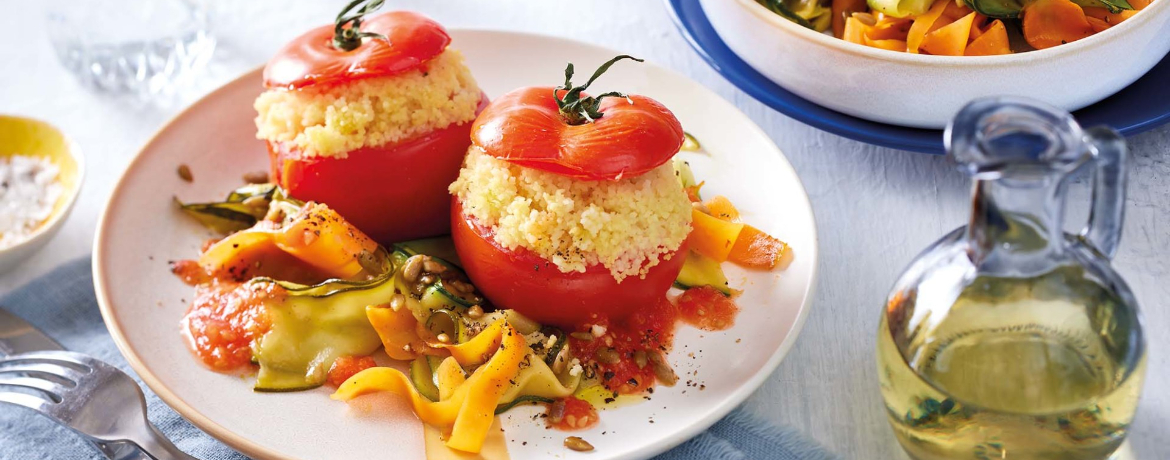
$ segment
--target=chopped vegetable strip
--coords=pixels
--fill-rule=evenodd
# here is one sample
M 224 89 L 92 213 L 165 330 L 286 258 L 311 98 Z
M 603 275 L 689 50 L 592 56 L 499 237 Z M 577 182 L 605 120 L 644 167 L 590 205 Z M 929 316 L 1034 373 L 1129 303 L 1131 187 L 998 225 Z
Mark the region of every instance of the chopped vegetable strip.
M 374 329 L 378 334 L 388 356 L 398 360 L 408 360 L 413 359 L 418 355 L 416 351 L 425 349 L 426 345 L 419 337 L 416 331 L 418 322 L 409 309 L 401 305 L 396 309 L 388 305 L 375 305 L 366 307 L 366 315 Z
M 779 264 L 788 248 L 787 244 L 749 225 L 745 225 L 728 256 L 728 260 L 739 265 L 750 268 L 773 269 Z
M 976 13 L 972 12 L 960 19 L 936 30 L 927 34 L 921 45 L 921 49 L 931 54 L 937 55 L 962 56 L 965 52 L 971 29 Z
M 359 274 L 363 269 L 359 260 L 362 254 L 373 254 L 377 249 L 377 243 L 324 204 L 308 203 L 304 208 L 301 215 L 274 236 L 274 243 L 283 250 L 312 265 L 329 275 L 339 278 L 347 278 Z
M 965 52 L 966 56 L 978 56 L 1007 54 L 1011 53 L 1007 31 L 1001 20 L 994 20 L 991 25 L 968 45 Z M 979 28 L 972 28 L 973 32 Z
M 423 422 L 450 434 L 445 444 L 450 448 L 466 452 L 479 453 L 494 419 L 494 412 L 501 396 L 520 371 L 520 366 L 529 349 L 522 335 L 501 319 L 468 343 L 446 347 L 459 365 L 468 367 L 482 364 L 470 377 L 452 390 L 448 389 L 449 398 L 434 402 L 419 394 L 407 376 L 396 369 L 377 367 L 365 370 L 351 377 L 332 395 L 333 399 L 347 401 L 365 394 L 387 391 L 408 397 L 416 413 Z
M 710 215 L 724 221 L 733 222 L 738 222 L 740 218 L 739 212 L 727 197 L 721 196 L 716 196 L 703 203 Z
M 911 53 L 918 53 L 927 33 L 931 30 L 935 23 L 941 16 L 946 7 L 949 0 L 938 0 L 927 13 L 916 18 L 907 35 L 907 51 Z
M 740 232 L 744 228 L 744 224 L 724 221 L 696 209 L 692 213 L 692 222 L 693 230 L 690 237 L 690 242 L 692 249 L 719 262 L 726 261 L 731 250 Z
M 919 54 L 958 56 L 986 56 L 1008 54 L 1052 47 L 1081 39 L 1110 28 L 1130 18 L 1149 5 L 1152 0 L 871 0 L 864 3 L 854 0 L 830 0 L 832 32 L 836 38 L 868 47 Z M 1022 35 L 1025 41 L 1014 43 L 1006 37 Z M 989 31 L 994 35 L 983 38 Z

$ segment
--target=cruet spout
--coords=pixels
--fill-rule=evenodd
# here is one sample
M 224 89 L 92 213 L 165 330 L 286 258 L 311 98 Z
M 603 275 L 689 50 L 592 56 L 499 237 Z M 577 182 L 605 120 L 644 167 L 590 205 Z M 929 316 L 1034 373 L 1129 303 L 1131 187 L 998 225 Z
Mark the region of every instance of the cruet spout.
M 1088 226 L 1079 234 L 1080 241 L 1107 259 L 1112 258 L 1118 245 L 1124 218 L 1126 144 L 1118 133 L 1107 127 L 1082 128 L 1068 112 L 1029 99 L 1013 97 L 977 99 L 962 109 L 947 128 L 946 139 L 948 151 L 961 168 L 975 179 L 975 201 L 969 230 L 977 257 L 1012 235 L 1041 235 L 1028 241 L 1046 241 L 1050 249 L 1058 250 L 1063 241 L 1062 225 L 1065 179 L 1069 173 L 1086 164 L 1092 164 L 1094 179 L 1092 206 Z M 1016 250 L 1028 250 L 1028 244 L 1021 244 Z

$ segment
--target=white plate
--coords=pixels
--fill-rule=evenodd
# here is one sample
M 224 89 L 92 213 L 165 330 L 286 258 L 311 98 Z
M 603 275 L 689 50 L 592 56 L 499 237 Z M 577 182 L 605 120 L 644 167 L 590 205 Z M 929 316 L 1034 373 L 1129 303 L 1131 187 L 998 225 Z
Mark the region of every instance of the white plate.
M 171 121 L 145 146 L 117 186 L 99 224 L 94 253 L 95 284 L 102 314 L 121 351 L 151 389 L 188 420 L 244 454 L 261 459 L 384 458 L 423 459 L 422 427 L 406 406 L 392 397 L 371 397 L 351 406 L 328 399 L 329 389 L 284 394 L 253 394 L 248 380 L 208 371 L 190 354 L 178 330 L 193 290 L 169 273 L 167 261 L 196 257 L 201 243 L 212 235 L 179 212 L 171 201 L 173 194 L 188 200 L 214 200 L 240 184 L 243 172 L 267 169 L 266 149 L 254 136 L 252 101 L 262 90 L 259 69 L 215 91 Z M 619 90 L 653 97 L 670 108 L 711 154 L 687 154 L 698 179 L 706 181 L 705 193 L 727 195 L 741 208 L 744 220 L 792 244 L 796 260 L 783 273 L 728 271 L 732 284 L 745 289 L 735 327 L 714 334 L 681 325 L 670 359 L 683 379 L 675 388 L 657 388 L 651 401 L 604 412 L 600 425 L 579 434 L 598 448 L 586 456 L 563 448 L 564 433 L 544 429 L 542 422 L 530 420 L 537 407 L 516 408 L 503 417 L 512 458 L 586 458 L 594 460 L 651 457 L 705 430 L 747 398 L 769 376 L 792 345 L 806 317 L 816 274 L 817 244 L 815 222 L 808 198 L 795 172 L 766 134 L 732 105 L 693 81 L 654 65 L 621 62 L 595 84 L 598 91 Z M 567 59 L 585 74 L 619 52 L 564 39 L 508 32 L 455 30 L 453 46 L 462 50 L 481 87 L 492 97 L 521 86 L 560 84 Z M 189 164 L 195 179 L 190 184 L 175 175 L 179 164 Z

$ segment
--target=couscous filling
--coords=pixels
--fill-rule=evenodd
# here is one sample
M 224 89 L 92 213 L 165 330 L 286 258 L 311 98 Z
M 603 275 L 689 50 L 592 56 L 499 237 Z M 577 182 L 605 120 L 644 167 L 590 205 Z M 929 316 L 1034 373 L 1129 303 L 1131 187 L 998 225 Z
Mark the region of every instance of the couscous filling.
M 475 218 L 480 224 L 493 228 L 495 241 L 508 250 L 525 248 L 551 262 L 563 272 L 584 272 L 590 265 L 601 264 L 619 281 L 630 276 L 641 276 L 679 248 L 690 232 L 691 205 L 668 163 L 639 176 L 613 181 L 588 181 L 523 167 L 487 155 L 477 148 L 471 147 L 458 179 L 449 189 L 460 201 L 465 214 Z
M 344 158 L 348 152 L 365 147 L 373 147 L 409 139 L 454 124 L 470 122 L 474 119 L 482 94 L 458 51 L 449 49 L 430 61 L 422 68 L 389 77 L 359 80 L 339 86 L 309 87 L 292 91 L 271 90 L 264 93 L 255 101 L 257 137 L 263 140 L 292 143 L 307 157 L 319 156 Z

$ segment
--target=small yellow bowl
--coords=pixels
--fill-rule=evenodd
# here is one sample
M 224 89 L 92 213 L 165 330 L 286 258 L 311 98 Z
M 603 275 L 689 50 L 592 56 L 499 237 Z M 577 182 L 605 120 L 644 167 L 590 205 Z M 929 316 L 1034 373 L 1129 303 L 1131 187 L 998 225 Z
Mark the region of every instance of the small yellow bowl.
M 40 249 L 60 230 L 79 194 L 84 174 L 84 160 L 78 148 L 57 129 L 45 122 L 16 116 L 0 115 L 0 157 L 10 157 L 16 155 L 47 157 L 59 170 L 57 179 L 64 191 L 55 204 L 50 216 L 25 240 L 6 248 L 0 248 L 0 274 L 9 271 Z

